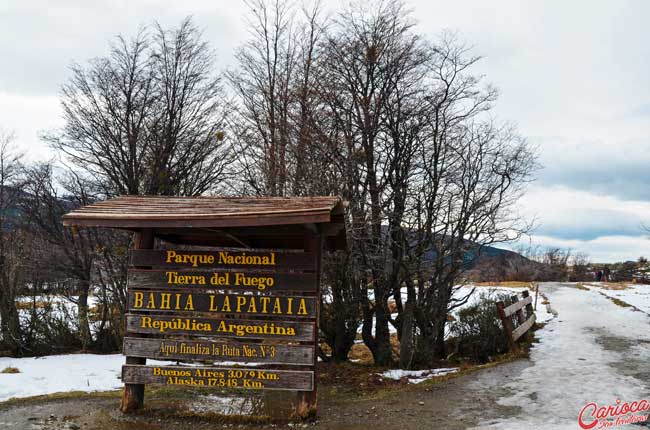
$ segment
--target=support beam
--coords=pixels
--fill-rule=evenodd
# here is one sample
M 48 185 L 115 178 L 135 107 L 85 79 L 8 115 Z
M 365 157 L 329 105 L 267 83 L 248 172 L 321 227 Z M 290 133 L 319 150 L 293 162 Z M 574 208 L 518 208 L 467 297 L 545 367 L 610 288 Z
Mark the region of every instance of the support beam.
M 298 392 L 297 402 L 295 412 L 295 416 L 301 419 L 309 419 L 316 418 L 317 414 L 317 374 L 318 376 L 317 367 L 318 354 L 314 354 L 313 362 L 314 378 L 314 385 L 312 391 Z M 316 261 L 316 274 L 318 290 L 317 291 L 317 300 L 320 296 L 321 258 L 323 240 L 321 235 L 306 233 L 305 238 L 305 251 L 314 253 Z M 316 319 L 316 326 L 315 347 L 318 348 L 318 332 L 319 316 L 317 312 Z
M 144 396 L 145 388 L 144 384 L 125 384 L 120 409 L 124 413 L 130 413 L 143 408 L 144 403 Z M 144 229 L 139 232 L 135 232 L 132 249 L 153 249 L 154 245 L 154 237 L 152 229 Z M 126 356 L 126 365 L 132 364 L 141 365 L 146 364 L 146 358 Z M 140 269 L 147 269 L 151 267 L 137 267 Z

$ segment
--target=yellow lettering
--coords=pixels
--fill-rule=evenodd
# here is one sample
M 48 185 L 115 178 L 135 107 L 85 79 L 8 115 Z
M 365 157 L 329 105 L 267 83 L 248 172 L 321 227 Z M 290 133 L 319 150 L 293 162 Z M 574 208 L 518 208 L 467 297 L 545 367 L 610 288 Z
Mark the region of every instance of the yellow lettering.
M 194 310 L 192 294 L 188 294 L 187 299 L 186 305 L 184 309 L 185 310 Z
M 160 309 L 171 309 L 170 306 L 171 293 L 161 293 L 161 296 Z
M 147 309 L 156 309 L 155 302 L 155 298 L 154 293 L 150 293 L 149 296 L 148 302 L 146 306 Z
M 141 292 L 135 292 L 134 297 L 134 308 L 142 308 L 143 304 L 143 293 Z
M 224 301 L 222 307 L 222 312 L 232 312 L 230 304 L 229 296 L 227 295 L 225 296 L 224 297 Z
M 280 314 L 282 313 L 280 304 L 280 300 L 279 298 L 275 298 L 275 301 L 272 313 L 276 314 Z
M 246 302 L 246 297 L 242 296 L 237 296 L 237 308 L 236 312 L 241 312 L 241 306 L 243 306 Z
M 303 297 L 301 300 L 300 298 L 300 303 L 299 308 L 297 312 L 298 315 L 307 315 L 307 311 L 305 299 Z
M 166 263 L 171 263 L 176 256 L 176 252 L 172 250 L 168 250 L 167 252 L 167 256 Z
M 166 272 L 167 278 L 167 282 L 168 284 L 172 284 L 176 283 L 174 281 L 177 274 L 177 272 Z
M 262 313 L 268 313 L 267 308 L 267 306 L 270 300 L 270 297 L 261 297 L 260 299 L 262 302 Z

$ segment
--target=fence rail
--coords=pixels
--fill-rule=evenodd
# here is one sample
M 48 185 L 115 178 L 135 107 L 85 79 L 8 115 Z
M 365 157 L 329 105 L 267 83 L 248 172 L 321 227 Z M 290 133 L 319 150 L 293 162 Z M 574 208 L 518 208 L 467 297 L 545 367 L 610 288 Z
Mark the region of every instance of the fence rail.
M 532 298 L 527 290 L 522 292 L 523 300 L 520 300 L 516 294 L 511 297 L 513 304 L 506 307 L 504 302 L 500 301 L 496 303 L 497 309 L 503 325 L 510 347 L 511 351 L 517 351 L 519 348 L 517 341 L 519 339 L 532 328 L 536 320 L 532 302 Z

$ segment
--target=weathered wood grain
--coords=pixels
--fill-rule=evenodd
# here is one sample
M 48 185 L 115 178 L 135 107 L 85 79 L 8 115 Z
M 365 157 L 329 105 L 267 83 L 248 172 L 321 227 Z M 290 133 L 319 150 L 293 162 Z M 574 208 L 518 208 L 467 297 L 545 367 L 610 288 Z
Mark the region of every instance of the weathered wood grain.
M 129 356 L 151 358 L 163 360 L 174 359 L 190 361 L 194 360 L 203 361 L 226 361 L 271 364 L 298 365 L 314 365 L 314 346 L 277 344 L 265 344 L 239 341 L 235 340 L 190 340 L 156 339 L 125 337 L 123 345 L 124 354 Z
M 311 391 L 314 386 L 314 372 L 308 371 L 272 370 L 248 368 L 233 368 L 181 366 L 153 366 L 123 365 L 122 370 L 122 382 L 129 384 L 152 384 L 177 385 L 199 387 L 215 387 L 263 390 L 282 390 Z
M 252 250 L 245 250 L 234 248 L 220 248 L 210 251 L 152 250 L 131 250 L 128 263 L 133 266 L 147 266 L 169 268 L 187 268 L 250 269 L 262 269 L 269 270 L 280 269 L 308 271 L 313 271 L 316 267 L 316 257 L 313 253 L 284 251 L 279 249 L 266 251 Z M 241 262 L 232 262 L 233 258 Z
M 172 315 L 142 315 L 126 314 L 126 332 L 132 334 L 161 334 L 171 336 L 185 335 L 204 337 L 215 337 L 245 339 L 258 339 L 304 341 L 315 341 L 315 322 L 265 320 L 233 319 L 191 317 L 180 317 Z M 205 330 L 198 330 L 199 326 Z
M 257 271 L 250 272 L 246 269 L 234 271 L 221 271 L 209 270 L 205 271 L 181 269 L 153 270 L 128 269 L 128 287 L 134 289 L 163 288 L 176 289 L 186 287 L 226 289 L 237 291 L 256 291 L 265 292 L 284 291 L 313 292 L 317 291 L 316 273 L 268 273 Z
M 509 306 L 504 309 L 505 316 L 509 316 L 515 313 L 519 310 L 521 309 L 532 302 L 532 297 L 529 296 Z
M 196 291 L 191 289 L 179 289 L 173 292 L 156 290 L 140 290 L 130 289 L 128 293 L 128 311 L 147 312 L 189 312 L 217 314 L 237 314 L 247 316 L 262 316 L 284 318 L 314 318 L 317 314 L 317 299 L 313 296 L 278 296 L 254 294 L 244 294 Z
M 534 314 L 529 318 L 521 325 L 515 329 L 513 330 L 512 335 L 513 341 L 515 341 L 521 337 L 523 335 L 532 327 L 535 322 L 536 319 Z
M 63 217 L 64 225 L 124 228 L 223 228 L 246 226 L 263 226 L 290 225 L 314 223 L 328 223 L 339 221 L 335 215 L 343 213 L 343 203 L 339 197 L 306 197 L 280 198 L 267 197 L 255 198 L 186 197 L 156 196 L 121 196 L 115 198 L 85 206 L 70 212 Z
M 125 384 L 120 406 L 120 410 L 125 413 L 129 413 L 142 408 L 144 403 L 144 390 L 145 388 L 143 384 Z M 134 235 L 133 245 L 134 249 L 149 249 L 153 248 L 155 242 L 153 232 L 151 229 L 144 229 Z M 138 357 L 132 357 L 127 355 L 125 360 L 126 364 L 142 365 L 146 364 L 146 358 Z

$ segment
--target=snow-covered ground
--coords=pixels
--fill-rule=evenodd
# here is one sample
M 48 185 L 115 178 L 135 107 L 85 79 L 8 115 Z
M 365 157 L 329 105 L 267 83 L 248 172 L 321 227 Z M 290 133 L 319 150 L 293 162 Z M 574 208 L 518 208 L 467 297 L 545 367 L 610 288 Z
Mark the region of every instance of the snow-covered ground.
M 405 377 L 409 383 L 417 384 L 432 378 L 439 377 L 458 372 L 460 368 L 437 368 L 439 369 L 417 370 L 408 370 L 394 369 L 388 370 L 380 374 L 379 375 L 387 379 L 400 380 Z
M 595 282 L 584 284 L 584 286 L 598 291 L 602 294 L 622 301 L 646 313 L 650 314 L 650 285 L 644 284 L 623 284 L 625 285 L 609 284 L 614 286 L 612 287 L 607 284 Z
M 103 355 L 83 354 L 70 354 L 32 358 L 14 358 L 0 357 L 0 371 L 8 367 L 16 367 L 21 373 L 0 373 L 0 402 L 15 397 L 24 397 L 68 391 L 103 391 L 117 389 L 122 386 L 120 379 L 121 367 L 124 362 L 124 356 L 120 354 Z
M 469 295 L 467 302 L 458 308 L 454 309 L 453 313 L 455 314 L 462 309 L 477 304 L 482 297 L 495 297 L 499 294 L 503 294 L 512 295 L 517 294 L 521 299 L 521 294 L 526 288 L 507 287 L 498 285 L 486 287 L 486 286 L 463 285 L 455 287 L 454 298 L 461 300 Z M 539 323 L 544 323 L 549 321 L 554 317 L 552 308 L 550 304 L 544 304 L 545 298 L 541 293 L 538 298 L 537 307 L 535 311 L 536 315 L 536 321 Z M 406 303 L 407 297 L 406 287 L 401 290 L 402 301 Z M 398 331 L 389 323 L 389 330 L 392 335 Z M 528 292 L 534 297 L 535 293 L 531 288 Z M 371 289 L 369 295 L 371 299 L 375 298 Z M 360 325 L 357 331 L 360 335 L 362 328 Z M 398 313 L 395 313 L 390 316 L 395 319 Z M 375 322 L 373 319 L 373 335 L 375 327 Z M 356 343 L 363 343 L 357 339 Z
M 460 309 L 474 305 L 484 296 L 493 297 L 500 294 L 512 295 L 517 294 L 521 300 L 521 293 L 527 288 L 521 288 L 498 286 L 488 286 L 490 287 L 480 286 L 476 287 L 471 285 L 465 285 L 460 287 L 456 290 L 455 297 L 460 298 L 464 297 L 474 289 L 474 294 L 471 295 L 467 303 L 459 308 Z M 545 296 L 542 291 L 537 300 L 537 306 L 535 310 L 537 323 L 544 323 L 550 321 L 554 316 L 550 302 L 548 305 L 544 304 Z M 529 293 L 533 298 L 533 304 L 535 304 L 535 293 L 533 289 L 528 289 Z
M 637 401 L 648 397 L 650 387 L 646 376 L 650 371 L 650 318 L 644 313 L 617 305 L 594 289 L 586 291 L 569 284 L 552 284 L 542 284 L 541 289 L 549 298 L 554 308 L 560 314 L 537 333 L 539 343 L 534 344 L 530 352 L 531 365 L 519 375 L 513 375 L 509 382 L 504 381 L 507 394 L 497 401 L 501 405 L 516 408 L 515 416 L 500 418 L 483 423 L 476 428 L 507 430 L 534 429 L 566 430 L 579 428 L 577 418 L 580 410 L 590 402 L 595 402 L 600 406 L 616 405 L 617 399 L 627 402 Z M 476 380 L 471 388 L 478 391 L 491 389 L 485 385 L 486 381 Z
M 63 392 L 78 391 L 90 392 L 97 391 L 108 391 L 124 387 L 120 379 L 122 365 L 126 362 L 123 354 L 110 354 L 106 355 L 92 354 L 65 354 L 31 358 L 20 358 L 0 357 L 0 401 L 16 398 L 26 397 Z M 239 366 L 259 366 L 259 363 L 248 363 L 221 361 L 218 365 L 222 367 Z M 177 365 L 178 361 L 164 361 L 148 359 L 146 364 L 155 365 Z M 4 368 L 17 368 L 20 373 L 1 373 Z M 183 364 L 194 366 L 204 366 L 202 362 Z

